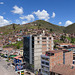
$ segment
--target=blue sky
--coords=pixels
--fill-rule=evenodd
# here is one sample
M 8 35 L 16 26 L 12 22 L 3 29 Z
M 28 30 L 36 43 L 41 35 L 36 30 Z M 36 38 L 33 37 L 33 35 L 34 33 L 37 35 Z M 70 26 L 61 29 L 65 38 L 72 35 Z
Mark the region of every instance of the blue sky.
M 3 26 L 11 23 L 15 23 L 19 24 L 18 23 L 22 24 L 30 22 L 41 19 L 57 25 L 62 26 L 67 26 L 73 23 L 74 23 L 75 19 L 75 0 L 0 0 L 0 26 Z

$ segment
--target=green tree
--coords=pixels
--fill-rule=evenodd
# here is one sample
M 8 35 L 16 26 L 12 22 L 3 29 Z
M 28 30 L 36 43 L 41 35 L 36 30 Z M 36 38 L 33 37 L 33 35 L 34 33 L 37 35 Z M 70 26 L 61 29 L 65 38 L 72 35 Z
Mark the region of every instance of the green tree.
M 65 38 L 67 37 L 62 35 L 61 37 L 61 41 L 66 42 L 63 40 L 67 39 Z
M 53 29 L 50 29 L 50 32 L 53 32 Z
M 13 24 L 13 28 L 15 31 L 15 24 L 13 22 L 12 26 Z

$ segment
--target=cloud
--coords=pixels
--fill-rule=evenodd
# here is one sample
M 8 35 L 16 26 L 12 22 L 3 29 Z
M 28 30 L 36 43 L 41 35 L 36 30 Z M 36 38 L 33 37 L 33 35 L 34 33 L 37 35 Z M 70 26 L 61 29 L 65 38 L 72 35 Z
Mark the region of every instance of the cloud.
M 22 25 L 23 24 L 29 23 L 26 21 L 22 21 Z
M 37 12 L 33 12 L 33 14 L 35 14 L 38 18 L 39 19 L 45 19 L 43 20 L 48 21 L 50 19 L 49 15 L 46 10 L 41 10 L 43 11 L 38 10 Z
M 0 2 L 0 4 L 4 4 L 4 2 Z
M 16 14 L 23 14 L 23 8 L 21 6 L 19 9 L 19 7 L 15 5 L 13 8 L 15 10 L 10 11 Z
M 53 19 L 55 16 L 55 12 L 53 12 L 52 17 Z
M 59 22 L 59 24 L 62 24 L 62 22 Z
M 69 20 L 68 19 L 65 23 L 64 27 L 65 25 L 65 27 L 72 24 L 74 23 Z
M 21 20 L 17 19 L 15 20 L 16 24 L 21 24 Z
M 26 22 L 34 21 L 35 18 L 34 15 L 30 14 L 30 15 L 20 17 L 20 19 L 26 19 L 28 21 Z
M 0 16 L 0 27 L 3 26 L 11 24 L 10 23 L 8 20 L 4 19 L 4 17 L 2 16 Z

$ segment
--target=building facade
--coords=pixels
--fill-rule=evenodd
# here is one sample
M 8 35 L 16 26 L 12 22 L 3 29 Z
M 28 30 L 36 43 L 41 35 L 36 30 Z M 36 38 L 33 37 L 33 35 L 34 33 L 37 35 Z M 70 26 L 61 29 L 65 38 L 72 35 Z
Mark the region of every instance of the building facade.
M 72 51 L 64 50 L 65 51 L 59 50 L 55 50 L 51 51 L 46 52 L 46 54 L 45 55 L 41 55 L 41 73 L 44 75 L 50 75 L 50 73 L 52 70 L 54 66 L 62 64 L 68 65 L 72 64 L 73 59 L 73 55 Z
M 53 50 L 54 43 L 53 42 L 53 37 L 52 36 L 38 35 L 27 35 L 29 36 L 24 36 L 24 40 L 23 43 L 24 41 L 23 51 L 24 49 L 23 53 L 24 61 L 28 62 L 30 64 L 34 65 L 34 70 L 37 70 L 41 69 L 41 55 L 46 53 L 44 52 L 47 51 Z

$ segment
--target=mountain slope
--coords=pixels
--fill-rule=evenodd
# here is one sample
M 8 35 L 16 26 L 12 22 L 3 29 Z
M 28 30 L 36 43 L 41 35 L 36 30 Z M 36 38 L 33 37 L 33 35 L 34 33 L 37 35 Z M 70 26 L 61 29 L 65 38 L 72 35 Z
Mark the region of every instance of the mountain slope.
M 73 24 L 66 27 L 65 26 L 64 32 L 67 33 L 72 34 L 70 33 L 75 33 L 75 23 L 73 23 Z
M 69 33 L 75 33 L 75 23 L 66 27 L 55 25 L 46 21 L 42 20 L 36 20 L 36 21 L 25 24 L 21 25 L 17 24 L 14 24 L 15 26 L 15 31 L 23 29 L 47 29 L 52 32 L 59 33 L 64 33 L 62 32 Z M 13 24 L 10 25 L 5 26 L 1 27 L 0 28 L 0 32 L 3 32 L 4 34 L 4 35 L 14 31 L 13 26 Z
M 52 32 L 63 33 L 63 31 L 64 27 L 62 26 L 55 25 L 43 20 L 37 20 L 33 22 L 28 25 L 36 24 L 36 26 L 34 26 L 30 27 L 34 29 L 34 28 L 38 28 L 41 29 L 39 28 L 45 29 L 52 30 Z

